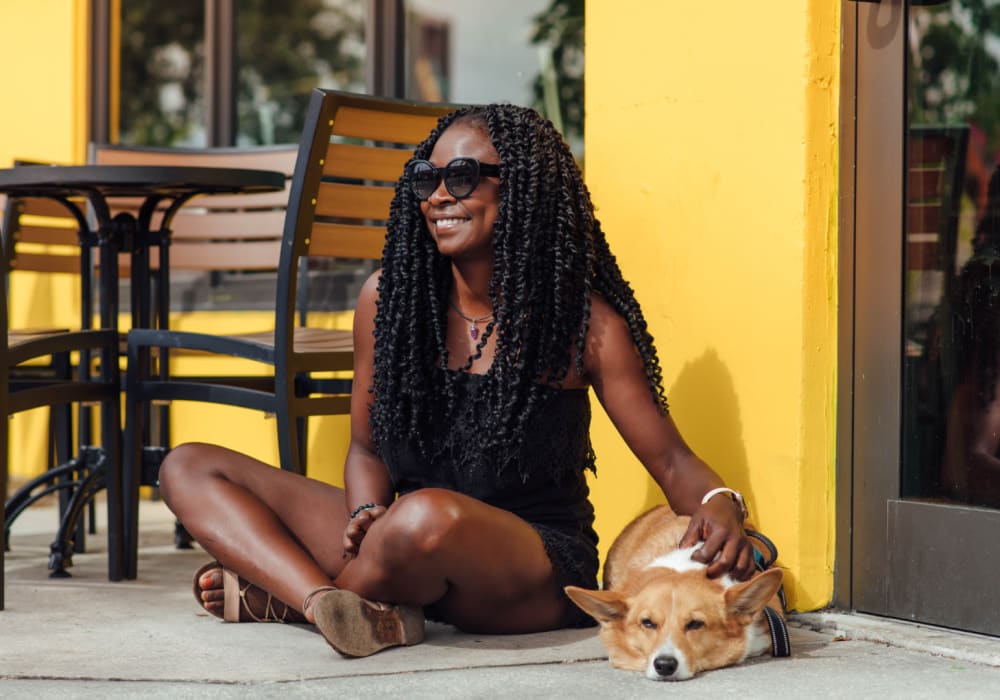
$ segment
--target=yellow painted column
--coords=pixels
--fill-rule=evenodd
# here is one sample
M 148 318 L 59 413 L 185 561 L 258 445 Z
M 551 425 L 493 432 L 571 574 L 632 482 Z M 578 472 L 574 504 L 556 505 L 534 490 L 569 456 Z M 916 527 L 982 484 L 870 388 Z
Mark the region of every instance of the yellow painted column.
M 17 158 L 65 163 L 82 162 L 85 157 L 89 107 L 88 97 L 89 7 L 87 0 L 8 0 L 0 4 L 0 65 L 4 65 L 4 105 L 0 112 L 0 167 L 8 167 Z M 78 326 L 79 290 L 75 280 L 42 281 L 30 272 L 12 276 L 10 291 L 11 325 L 17 327 L 74 327 Z M 33 476 L 44 469 L 45 445 L 48 428 L 46 410 L 40 409 L 15 416 L 10 425 L 10 468 L 13 477 Z
M 838 4 L 813 0 L 768 13 L 749 3 L 700 4 L 589 1 L 586 7 L 586 175 L 604 228 L 626 276 L 633 284 L 659 348 L 672 414 L 690 444 L 732 486 L 747 494 L 754 521 L 778 544 L 792 608 L 815 609 L 832 598 L 836 342 L 836 165 L 839 40 Z M 663 498 L 598 408 L 594 434 L 599 470 L 593 485 L 603 549 L 634 513 Z
M 8 68 L 4 72 L 5 107 L 0 112 L 0 167 L 8 167 L 14 158 L 33 158 L 56 162 L 81 162 L 85 157 L 88 111 L 89 2 L 85 0 L 7 0 L 0 5 L 0 61 Z

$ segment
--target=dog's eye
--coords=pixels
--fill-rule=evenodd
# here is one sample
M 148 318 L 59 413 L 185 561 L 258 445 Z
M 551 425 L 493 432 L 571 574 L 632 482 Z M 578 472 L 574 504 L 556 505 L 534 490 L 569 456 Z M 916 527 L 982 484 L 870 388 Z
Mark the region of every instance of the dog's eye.
M 641 618 L 640 623 L 644 628 L 651 629 L 657 629 L 658 625 L 655 622 L 648 618 Z
M 685 627 L 685 631 L 691 631 L 703 628 L 705 625 L 704 621 L 694 619 L 688 622 Z

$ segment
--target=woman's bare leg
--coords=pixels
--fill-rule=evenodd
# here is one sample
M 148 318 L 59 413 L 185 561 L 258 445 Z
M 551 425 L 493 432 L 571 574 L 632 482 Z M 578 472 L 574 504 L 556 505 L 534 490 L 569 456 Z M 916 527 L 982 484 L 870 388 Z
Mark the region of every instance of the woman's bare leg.
M 543 544 L 535 529 L 515 515 L 456 492 L 440 489 L 425 489 L 400 497 L 379 520 L 375 521 L 362 542 L 359 553 L 336 579 L 335 584 L 369 599 L 412 605 L 433 605 L 447 622 L 465 630 L 490 633 L 524 633 L 559 628 L 569 602 L 559 587 Z
M 331 485 L 277 469 L 245 455 L 220 447 L 205 444 L 191 443 L 176 447 L 167 456 L 160 470 L 160 489 L 165 502 L 202 547 L 226 567 L 300 611 L 303 598 L 318 586 L 329 585 L 344 566 L 342 536 L 347 519 L 343 491 Z M 206 594 L 221 606 L 221 579 L 214 573 L 212 582 L 217 586 L 216 595 Z
M 308 592 L 331 583 L 371 600 L 418 606 L 433 605 L 446 621 L 468 631 L 516 634 L 558 628 L 569 603 L 559 588 L 541 539 L 533 528 L 517 516 L 458 493 L 441 489 L 426 489 L 401 496 L 370 528 L 355 558 L 344 560 L 342 534 L 348 518 L 343 491 L 330 485 L 279 470 L 239 453 L 206 444 L 187 444 L 173 449 L 161 467 L 161 492 L 166 503 L 205 550 L 242 577 L 299 610 Z M 221 599 L 221 580 L 214 580 L 216 599 Z

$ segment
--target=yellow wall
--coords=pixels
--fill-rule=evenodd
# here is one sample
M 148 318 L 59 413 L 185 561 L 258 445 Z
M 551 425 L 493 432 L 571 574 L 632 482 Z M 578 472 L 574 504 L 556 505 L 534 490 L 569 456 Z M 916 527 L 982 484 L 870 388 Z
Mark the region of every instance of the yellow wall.
M 89 6 L 87 0 L 4 0 L 0 14 L 0 64 L 6 68 L 3 75 L 5 100 L 0 112 L 0 167 L 8 167 L 17 157 L 59 162 L 81 162 L 85 156 L 88 112 L 87 56 L 89 45 Z M 62 283 L 38 285 L 31 274 L 11 279 L 12 326 L 78 325 L 79 319 L 68 311 L 78 307 L 77 286 L 64 279 Z M 11 423 L 11 472 L 15 477 L 37 474 L 44 466 L 44 448 L 47 425 L 45 412 L 40 410 L 17 415 Z
M 0 113 L 0 167 L 7 167 L 13 159 L 27 157 L 65 162 L 81 161 L 85 157 L 88 101 L 87 66 L 89 3 L 85 0 L 4 0 L 0 25 L 0 56 L 3 60 L 4 106 Z
M 633 282 L 659 346 L 674 417 L 691 444 L 730 484 L 748 494 L 754 519 L 779 545 L 793 608 L 812 609 L 830 602 L 832 590 L 835 350 L 835 204 L 839 36 L 839 4 L 813 0 L 774 13 L 746 3 L 705 4 L 591 0 L 587 4 L 586 171 L 601 219 L 628 278 Z M 0 167 L 17 157 L 79 162 L 84 156 L 86 133 L 87 0 L 7 0 L 0 23 L 0 63 L 23 68 L 6 74 L 8 95 L 17 96 L 18 109 L 0 109 Z M 601 470 L 593 485 L 603 550 L 630 517 L 661 497 L 597 407 L 593 433 Z M 175 407 L 175 438 L 220 441 L 274 463 L 273 421 L 247 411 L 212 407 L 196 411 Z M 312 475 L 338 482 L 346 434 L 346 418 L 323 420 L 311 430 Z M 42 424 L 30 430 L 19 416 L 12 432 L 15 452 L 42 439 Z M 35 289 L 27 313 L 55 314 L 60 295 L 45 297 Z M 220 317 L 202 314 L 176 318 L 178 327 L 219 329 Z M 227 316 L 243 328 L 266 322 L 263 318 Z
M 0 112 L 0 167 L 9 167 L 16 158 L 59 163 L 84 162 L 86 154 L 89 103 L 88 64 L 89 40 L 89 3 L 85 0 L 6 0 L 0 14 L 0 64 L 8 68 L 4 73 L 6 101 Z M 12 277 L 10 325 L 17 327 L 56 325 L 78 325 L 78 284 L 68 279 L 54 285 L 47 281 L 40 285 L 34 275 L 28 273 Z
M 778 545 L 792 607 L 802 610 L 824 606 L 832 598 L 835 359 L 835 205 L 839 32 L 838 4 L 812 0 L 770 13 L 751 3 L 651 3 L 643 0 L 589 1 L 586 7 L 586 172 L 600 218 L 627 278 L 634 284 L 660 351 L 673 416 L 690 443 L 730 484 L 748 495 L 753 519 Z M 594 484 L 603 547 L 633 514 L 660 498 L 658 491 L 601 414 L 594 428 L 600 470 Z

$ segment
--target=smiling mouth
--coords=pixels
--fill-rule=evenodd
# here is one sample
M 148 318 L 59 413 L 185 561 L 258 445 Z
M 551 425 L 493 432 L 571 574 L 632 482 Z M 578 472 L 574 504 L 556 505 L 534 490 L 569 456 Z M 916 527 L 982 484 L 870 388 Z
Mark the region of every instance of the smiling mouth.
M 435 220 L 434 223 L 435 227 L 440 228 L 446 228 L 459 225 L 468 221 L 470 219 L 457 217 L 455 218 L 446 218 Z

